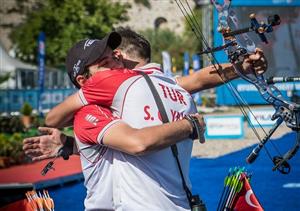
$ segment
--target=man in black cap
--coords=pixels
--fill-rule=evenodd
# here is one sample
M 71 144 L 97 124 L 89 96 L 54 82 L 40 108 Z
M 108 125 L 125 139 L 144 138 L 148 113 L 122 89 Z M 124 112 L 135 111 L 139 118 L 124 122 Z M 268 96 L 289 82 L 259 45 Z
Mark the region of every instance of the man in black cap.
M 103 55 L 111 56 L 113 50 L 119 46 L 121 42 L 121 38 L 119 34 L 115 32 L 113 32 L 101 39 L 102 40 L 96 39 L 88 39 L 80 41 L 74 46 L 70 49 L 66 61 L 66 66 L 70 79 L 74 85 L 78 88 L 82 87 L 78 82 L 76 76 L 84 76 L 86 73 L 91 75 L 95 72 L 88 72 L 86 67 L 90 66 L 96 62 Z M 112 64 L 107 64 L 108 68 L 120 68 L 124 67 L 123 63 L 116 61 Z

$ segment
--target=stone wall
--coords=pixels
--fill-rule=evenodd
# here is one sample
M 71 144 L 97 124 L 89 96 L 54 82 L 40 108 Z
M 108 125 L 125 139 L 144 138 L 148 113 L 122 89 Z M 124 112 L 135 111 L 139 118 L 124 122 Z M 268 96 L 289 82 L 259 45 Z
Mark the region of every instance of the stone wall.
M 131 4 L 131 8 L 128 13 L 130 19 L 128 22 L 120 24 L 123 26 L 128 26 L 134 30 L 144 30 L 148 28 L 154 28 L 155 19 L 162 18 L 167 21 L 159 26 L 168 28 L 172 30 L 176 33 L 180 33 L 183 31 L 184 23 L 184 18 L 174 0 L 149 0 L 151 6 L 149 9 L 141 4 L 135 4 L 133 0 L 112 0 L 123 3 L 127 2 Z M 13 0 L 0 0 L 0 41 L 4 47 L 7 51 L 11 49 L 12 44 L 9 38 L 9 34 L 11 31 L 11 29 L 15 27 L 24 20 L 26 12 L 31 10 L 38 6 L 38 3 L 42 2 L 39 0 L 27 0 L 26 3 L 19 3 L 23 1 Z M 188 0 L 189 4 L 192 9 L 194 6 L 194 0 Z
M 38 4 L 39 0 L 28 0 L 25 2 L 20 1 L 16 0 L 0 0 L 0 41 L 3 45 L 4 49 L 8 51 L 12 46 L 12 44 L 9 38 L 9 34 L 13 28 L 17 26 L 19 24 L 24 20 L 26 16 L 25 14 L 29 11 L 38 6 Z

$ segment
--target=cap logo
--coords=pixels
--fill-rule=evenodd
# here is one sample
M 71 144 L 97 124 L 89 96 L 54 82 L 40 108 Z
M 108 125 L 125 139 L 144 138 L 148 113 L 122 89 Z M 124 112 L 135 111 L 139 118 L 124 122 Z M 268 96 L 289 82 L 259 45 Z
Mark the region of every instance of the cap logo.
M 87 39 L 84 45 L 84 51 L 85 49 L 85 48 L 90 46 L 97 40 L 93 39 L 93 40 L 88 39 L 88 41 Z
M 75 78 L 78 73 L 80 69 L 80 66 L 81 60 L 78 60 L 77 63 L 74 64 L 73 69 L 73 75 Z

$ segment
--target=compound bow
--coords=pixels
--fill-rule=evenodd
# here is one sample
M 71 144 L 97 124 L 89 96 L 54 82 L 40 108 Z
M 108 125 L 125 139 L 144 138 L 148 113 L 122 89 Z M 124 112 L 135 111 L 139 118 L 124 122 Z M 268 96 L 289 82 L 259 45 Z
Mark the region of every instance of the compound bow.
M 237 28 L 238 24 L 238 20 L 233 10 L 230 9 L 231 0 L 224 0 L 223 5 L 218 4 L 215 0 L 211 0 L 215 7 L 218 13 L 218 31 L 223 35 L 224 44 L 215 48 L 211 48 L 199 28 L 195 30 L 195 27 L 199 26 L 196 19 L 192 19 L 194 15 L 187 1 L 188 8 L 187 10 L 181 1 L 175 0 L 178 6 L 192 28 L 198 39 L 202 39 L 206 49 L 200 53 L 210 54 L 211 61 L 222 80 L 230 90 L 239 105 L 242 112 L 249 123 L 260 142 L 253 150 L 246 159 L 247 163 L 252 163 L 257 157 L 260 151 L 270 139 L 270 138 L 278 127 L 285 121 L 286 126 L 296 132 L 296 141 L 294 146 L 283 155 L 279 155 L 272 158 L 267 149 L 265 148 L 268 155 L 274 164 L 273 171 L 277 170 L 284 174 L 288 174 L 291 168 L 288 162 L 296 153 L 300 146 L 300 105 L 286 100 L 282 96 L 281 92 L 273 85 L 268 83 L 265 79 L 263 73 L 259 73 L 253 70 L 251 74 L 244 74 L 240 67 L 240 65 L 247 56 L 255 51 L 255 44 L 246 33 L 254 31 L 264 43 L 268 43 L 265 33 L 273 32 L 273 26 L 280 25 L 280 17 L 276 15 L 268 17 L 268 23 L 259 23 L 254 14 L 249 15 L 251 23 L 250 27 L 234 30 L 229 27 L 229 20 Z M 244 109 L 243 106 L 247 107 L 252 115 L 254 116 L 251 110 L 230 82 L 225 83 L 225 81 L 222 77 L 218 67 L 219 63 L 214 55 L 214 52 L 224 50 L 237 75 L 255 86 L 263 98 L 265 100 L 274 107 L 275 111 L 271 119 L 275 121 L 275 123 L 268 133 L 263 130 L 265 134 L 264 138 L 261 139 L 251 123 Z M 241 36 L 246 46 L 242 46 L 236 37 L 237 35 Z M 191 15 L 187 15 L 189 10 Z

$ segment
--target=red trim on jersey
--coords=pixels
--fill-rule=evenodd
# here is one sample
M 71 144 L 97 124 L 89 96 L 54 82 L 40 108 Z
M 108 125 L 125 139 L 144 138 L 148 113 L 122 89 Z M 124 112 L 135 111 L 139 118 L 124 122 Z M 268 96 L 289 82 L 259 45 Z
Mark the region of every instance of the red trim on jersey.
M 150 67 L 148 68 L 147 68 L 135 69 L 139 71 L 144 71 L 151 70 L 153 73 L 153 69 L 156 70 L 161 71 L 159 72 L 163 72 L 164 71 L 160 68 L 156 67 Z
M 77 144 L 76 142 L 77 147 L 78 151 L 79 154 L 90 163 L 93 164 L 93 165 L 98 163 L 102 158 L 108 149 L 109 148 L 105 146 L 101 146 L 98 151 L 99 153 L 99 155 L 95 161 L 92 161 L 86 157 L 84 153 L 80 152 L 83 150 L 80 150 L 80 148 Z M 78 138 L 76 139 L 80 141 Z
M 151 74 L 155 72 L 150 70 L 149 71 L 145 70 L 146 71 L 142 70 L 137 70 L 137 72 L 143 72 L 147 74 Z M 152 69 L 152 68 L 151 67 L 151 69 Z
M 122 116 L 124 108 L 125 100 L 129 90 L 134 83 L 138 80 L 142 78 L 142 76 L 133 81 L 131 85 L 130 84 L 126 91 L 122 100 L 121 112 L 120 113 L 120 118 L 122 118 Z

